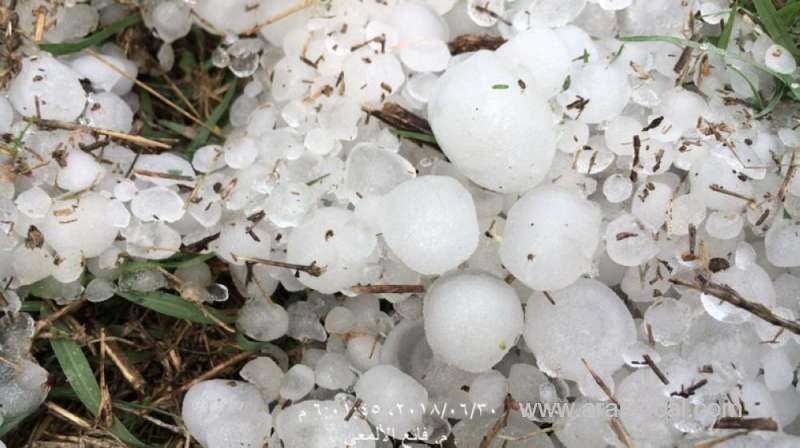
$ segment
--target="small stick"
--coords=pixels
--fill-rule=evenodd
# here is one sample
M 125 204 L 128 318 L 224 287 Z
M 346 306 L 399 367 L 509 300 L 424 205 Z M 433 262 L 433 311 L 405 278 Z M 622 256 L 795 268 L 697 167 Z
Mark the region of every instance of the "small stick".
M 708 187 L 713 191 L 722 194 L 723 194 L 743 200 L 747 202 L 750 207 L 756 204 L 755 199 L 727 189 L 717 184 L 713 184 Z
M 45 328 L 62 317 L 80 308 L 85 304 L 85 300 L 81 299 L 65 306 L 37 321 L 34 332 L 34 338 Z
M 547 299 L 552 305 L 556 305 L 556 303 L 553 298 L 551 294 L 547 291 L 542 291 L 544 295 Z
M 170 145 L 143 137 L 124 133 L 108 129 L 100 128 L 55 120 L 49 120 L 34 118 L 25 118 L 25 120 L 40 127 L 48 128 L 61 129 L 88 133 L 96 135 L 102 135 L 112 139 L 122 140 L 139 146 L 148 147 L 153 147 L 163 149 L 171 149 Z
M 475 5 L 474 7 L 476 11 L 486 14 L 495 19 L 503 23 L 508 26 L 512 26 L 512 23 L 497 13 L 484 6 L 479 5 Z
M 679 396 L 685 398 L 692 396 L 696 391 L 704 386 L 708 383 L 708 379 L 703 379 L 691 385 L 684 390 L 681 384 L 681 392 L 672 392 L 669 396 Z
M 777 196 L 779 202 L 783 202 L 785 200 L 786 192 L 787 192 L 792 179 L 796 171 L 797 166 L 796 166 L 795 162 L 797 151 L 793 149 L 792 153 L 785 177 L 782 183 L 779 191 Z
M 360 294 L 381 293 L 424 293 L 425 289 L 424 285 L 414 284 L 375 284 L 371 285 L 357 285 L 352 288 L 353 292 Z
M 612 430 L 615 434 L 620 442 L 627 448 L 635 448 L 635 446 L 630 435 L 620 419 L 617 417 L 611 417 L 609 424 Z
M 83 418 L 54 403 L 51 401 L 47 401 L 44 406 L 53 414 L 57 417 L 74 424 L 86 430 L 90 430 L 93 429 L 93 425 Z
M 315 261 L 308 265 L 304 265 L 260 258 L 240 256 L 235 254 L 230 254 L 235 261 L 240 261 L 249 262 L 271 266 L 285 268 L 304 272 L 314 277 L 319 277 L 325 272 L 325 268 L 318 266 Z
M 114 363 L 120 371 L 124 379 L 139 393 L 144 393 L 144 388 L 146 381 L 139 371 L 134 367 L 124 353 L 115 342 L 109 340 L 105 337 L 102 345 L 101 343 L 101 348 L 109 357 Z M 105 334 L 105 329 L 102 328 L 103 334 Z
M 669 380 L 663 372 L 648 354 L 643 354 L 644 363 L 648 365 L 650 368 L 656 375 L 663 384 L 666 385 L 670 384 Z
M 774 431 L 778 431 L 778 424 L 772 418 L 754 418 L 732 417 L 722 417 L 712 426 L 716 429 L 740 429 L 751 430 Z
M 763 304 L 744 299 L 739 293 L 729 286 L 715 283 L 710 281 L 706 281 L 701 285 L 694 284 L 676 279 L 669 279 L 670 283 L 681 286 L 687 287 L 713 296 L 720 300 L 742 309 L 776 326 L 785 328 L 794 333 L 800 335 L 800 322 L 789 320 L 777 315 L 771 310 Z
M 603 379 L 593 370 L 585 359 L 586 358 L 581 358 L 582 362 L 593 378 L 596 383 L 610 400 L 620 408 L 621 408 L 620 404 L 614 396 L 610 389 Z
M 352 407 L 351 408 L 348 412 L 344 419 L 344 421 L 349 421 L 352 417 L 358 407 L 359 407 L 363 404 L 363 400 L 359 398 L 354 402 Z

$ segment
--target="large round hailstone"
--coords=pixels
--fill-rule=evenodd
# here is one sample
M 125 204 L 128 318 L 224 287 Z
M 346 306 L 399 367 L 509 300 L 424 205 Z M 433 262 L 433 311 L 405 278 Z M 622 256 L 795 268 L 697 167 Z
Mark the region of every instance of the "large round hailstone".
M 534 88 L 531 80 L 523 80 L 521 74 L 516 74 L 504 65 L 501 58 L 492 52 L 480 51 L 459 64 L 450 67 L 437 82 L 428 106 L 428 116 L 437 141 L 451 161 L 469 178 L 483 187 L 505 193 L 526 191 L 544 179 L 551 166 L 555 153 L 556 138 L 553 117 L 545 97 Z
M 787 220 L 779 220 L 767 231 L 764 242 L 765 246 L 766 257 L 772 265 L 780 267 L 791 267 L 800 266 L 800 224 Z
M 600 209 L 576 192 L 559 186 L 547 185 L 531 190 L 515 203 L 509 210 L 499 254 L 504 266 L 517 278 L 529 287 L 538 290 L 551 290 L 564 288 L 591 269 L 593 257 L 598 244 L 602 215 Z
M 359 283 L 364 276 L 369 256 L 373 253 L 377 245 L 377 238 L 351 211 L 334 207 L 327 207 L 316 210 L 310 218 L 291 232 L 288 239 L 286 261 L 292 263 L 317 266 L 325 270 L 317 277 L 299 271 L 298 280 L 308 287 L 326 294 L 331 294 Z
M 468 259 L 477 247 L 480 233 L 475 208 L 472 197 L 465 187 L 455 179 L 444 176 L 425 176 L 406 181 L 395 188 L 385 198 L 381 227 L 386 243 L 402 262 L 415 271 L 428 275 L 440 274 L 456 267 Z
M 182 408 L 182 418 L 191 435 L 205 448 L 232 447 L 260 448 L 265 444 L 272 428 L 272 418 L 267 405 L 257 388 L 245 382 L 216 379 L 201 382 L 191 387 L 184 397 Z
M 776 72 L 783 74 L 793 74 L 797 68 L 797 64 L 793 55 L 784 47 L 773 43 L 767 50 L 765 54 L 765 65 Z
M 616 263 L 623 266 L 637 266 L 649 260 L 659 252 L 660 248 L 656 239 L 657 231 L 644 221 L 630 214 L 623 214 L 607 224 L 605 237 L 607 254 Z
M 591 124 L 613 119 L 620 114 L 629 101 L 631 90 L 627 78 L 627 68 L 619 64 L 608 64 L 603 62 L 586 64 L 572 74 L 570 86 L 566 93 L 567 102 L 572 104 L 574 100 L 588 100 L 579 115 L 581 121 Z
M 418 381 L 393 366 L 387 365 L 378 365 L 365 372 L 355 384 L 354 389 L 357 397 L 362 400 L 367 409 L 380 409 L 380 411 L 367 413 L 370 422 L 386 434 L 399 435 L 412 431 L 423 431 L 422 422 L 424 410 L 428 402 L 428 392 Z
M 20 72 L 9 85 L 8 97 L 16 110 L 21 114 L 28 117 L 40 115 L 41 119 L 48 119 L 64 121 L 72 121 L 78 118 L 83 111 L 86 103 L 86 94 L 80 82 L 78 74 L 70 68 L 46 53 L 42 53 L 37 56 L 27 58 L 22 61 L 22 67 Z
M 434 283 L 424 300 L 423 308 L 425 333 L 427 341 L 433 352 L 449 364 L 470 372 L 481 372 L 491 369 L 516 343 L 523 329 L 523 311 L 515 290 L 503 281 L 487 273 L 477 272 L 464 272 L 441 277 Z
M 536 357 L 539 368 L 549 375 L 576 381 L 583 381 L 590 374 L 581 360 L 585 359 L 599 375 L 609 375 L 623 365 L 622 352 L 637 339 L 634 321 L 621 299 L 609 288 L 601 282 L 590 279 L 579 279 L 569 287 L 550 293 L 555 306 L 540 293 L 535 293 L 527 302 L 524 339 Z
M 725 212 L 734 212 L 739 213 L 748 202 L 741 198 L 753 197 L 753 184 L 746 178 L 740 178 L 735 170 L 723 158 L 713 155 L 709 155 L 695 162 L 692 166 L 689 176 L 692 191 L 698 195 L 708 208 Z
M 307 400 L 284 409 L 277 414 L 275 426 L 278 437 L 283 441 L 284 448 L 328 448 L 333 447 L 374 448 L 376 439 L 373 435 L 372 430 L 366 420 L 357 417 L 347 419 L 348 411 L 341 403 L 332 400 L 326 401 Z
M 51 208 L 40 228 L 48 245 L 58 252 L 74 249 L 82 251 L 84 257 L 89 258 L 97 257 L 111 246 L 117 236 L 118 230 L 107 216 L 112 201 L 97 193 L 93 192 L 86 192 L 77 200 L 73 199 L 60 201 L 56 201 Z
M 535 82 L 531 87 L 540 90 L 545 97 L 549 98 L 560 92 L 565 79 L 569 72 L 571 63 L 568 51 L 558 34 L 547 28 L 534 28 L 516 35 L 497 50 L 497 54 L 510 64 L 521 66 L 529 72 Z
M 182 218 L 185 212 L 184 201 L 176 192 L 168 188 L 158 186 L 143 190 L 138 191 L 131 201 L 131 211 L 134 216 L 144 222 L 156 221 L 175 222 Z

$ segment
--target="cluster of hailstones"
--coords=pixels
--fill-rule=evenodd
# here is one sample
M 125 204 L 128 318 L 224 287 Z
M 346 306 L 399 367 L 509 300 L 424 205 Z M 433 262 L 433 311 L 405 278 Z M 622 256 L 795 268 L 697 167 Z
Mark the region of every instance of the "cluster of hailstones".
M 777 80 L 741 61 L 698 50 L 680 67 L 681 49 L 666 43 L 622 43 L 613 36 L 641 33 L 684 36 L 690 15 L 699 34 L 717 36 L 728 1 L 576 0 L 463 1 L 459 0 L 327 0 L 296 6 L 291 0 L 144 1 L 145 22 L 164 43 L 156 56 L 165 70 L 175 62 L 171 43 L 189 32 L 193 23 L 226 37 L 212 60 L 248 81 L 231 108 L 225 144 L 200 147 L 193 154 L 147 151 L 62 125 L 66 123 L 135 133 L 138 100 L 131 81 L 141 66 L 111 42 L 96 48 L 102 59 L 84 52 L 58 58 L 29 47 L 18 74 L 0 94 L 0 132 L 4 137 L 0 190 L 0 279 L 4 317 L 0 326 L 0 356 L 16 364 L 0 363 L 0 421 L 29 413 L 45 398 L 47 373 L 29 355 L 34 323 L 19 307 L 26 297 L 101 302 L 120 292 L 192 287 L 194 300 L 225 301 L 227 292 L 204 263 L 173 270 L 124 269 L 131 260 L 163 260 L 197 246 L 227 263 L 238 293 L 248 298 L 236 322 L 240 331 L 259 342 L 291 337 L 305 343 L 301 361 L 291 366 L 280 347 L 244 365 L 240 381 L 210 380 L 191 387 L 183 401 L 183 421 L 203 447 L 391 447 L 390 438 L 418 446 L 452 438 L 457 446 L 564 447 L 669 447 L 732 434 L 717 424 L 721 417 L 757 419 L 768 429 L 737 436 L 737 446 L 786 447 L 798 445 L 800 398 L 796 377 L 800 339 L 791 327 L 778 327 L 703 290 L 699 283 L 718 285 L 791 324 L 800 312 L 800 176 L 794 176 L 795 153 L 800 145 L 797 109 L 781 105 L 763 120 L 747 105 L 756 88 L 767 99 L 778 87 Z M 130 13 L 114 2 L 70 3 L 55 7 L 42 0 L 18 1 L 21 29 L 33 33 L 34 11 L 46 5 L 57 20 L 43 37 L 52 43 L 75 39 Z M 791 77 L 798 73 L 792 56 L 743 15 L 735 23 L 728 50 Z M 443 154 L 400 138 L 365 112 L 391 101 L 428 120 Z M 494 50 L 452 55 L 446 43 L 458 35 L 500 35 L 507 41 Z M 309 291 L 286 304 L 269 299 L 279 285 L 287 291 Z M 533 406 L 563 403 L 584 411 L 550 414 Z M 373 285 L 415 285 L 414 292 L 382 292 Z

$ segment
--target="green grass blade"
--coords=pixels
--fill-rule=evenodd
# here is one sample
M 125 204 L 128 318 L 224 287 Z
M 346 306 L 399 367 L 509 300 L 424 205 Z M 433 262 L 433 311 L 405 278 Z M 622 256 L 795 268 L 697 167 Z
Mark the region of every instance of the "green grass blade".
M 671 43 L 680 47 L 690 47 L 702 51 L 718 55 L 732 60 L 736 60 L 744 63 L 775 77 L 784 83 L 795 98 L 800 99 L 800 76 L 795 74 L 789 75 L 779 73 L 760 63 L 735 51 L 728 51 L 706 43 L 700 43 L 672 36 L 658 35 L 630 35 L 620 37 L 619 40 L 627 42 L 662 42 Z
M 125 262 L 121 267 L 123 272 L 133 272 L 161 267 L 167 269 L 174 269 L 192 266 L 203 263 L 215 257 L 215 253 L 197 254 L 184 254 L 180 253 L 166 259 L 157 261 L 151 260 L 140 260 L 136 259 Z
M 78 343 L 70 339 L 51 339 L 51 345 L 61 368 L 65 375 L 68 382 L 78 398 L 92 415 L 96 416 L 99 411 L 101 396 L 99 387 L 90 365 Z M 133 435 L 128 430 L 118 419 L 114 418 L 112 426 L 109 431 L 116 436 L 127 445 L 144 448 L 148 446 Z
M 775 108 L 780 103 L 783 98 L 786 88 L 784 84 L 778 84 L 775 92 L 763 109 L 758 112 L 755 116 L 755 118 L 760 118 L 765 116 L 772 112 Z
M 237 90 L 238 79 L 234 78 L 229 82 L 229 86 L 222 100 L 214 109 L 206 121 L 206 126 L 199 129 L 195 138 L 193 139 L 188 148 L 188 153 L 191 154 L 196 150 L 206 144 L 210 136 L 210 129 L 214 129 L 224 114 L 229 108 Z
M 784 22 L 779 16 L 771 0 L 753 0 L 754 5 L 759 19 L 772 40 L 785 48 L 796 57 L 800 57 L 800 51 L 795 43 Z
M 402 130 L 398 129 L 391 129 L 391 132 L 399 136 L 427 143 L 433 144 L 437 144 L 435 137 L 433 135 L 419 132 Z
M 727 49 L 732 33 L 735 21 L 738 11 L 738 0 L 735 0 L 733 4 L 729 15 L 724 25 L 724 27 L 718 41 L 717 46 L 722 49 Z
M 732 70 L 740 76 L 746 83 L 750 89 L 752 93 L 755 103 L 755 107 L 758 112 L 762 111 L 765 107 L 762 97 L 758 90 L 749 78 L 740 70 L 736 67 L 732 65 L 728 65 L 727 67 Z
M 51 43 L 40 44 L 39 46 L 42 50 L 47 51 L 56 56 L 74 53 L 99 44 L 107 40 L 120 31 L 128 27 L 139 23 L 142 19 L 140 14 L 134 13 L 109 25 L 102 29 L 84 38 L 74 42 L 53 44 Z
M 157 291 L 145 293 L 130 291 L 117 291 L 118 295 L 136 304 L 171 317 L 197 323 L 214 325 L 216 324 L 212 319 L 208 317 L 194 304 L 176 295 Z M 231 323 L 235 321 L 235 317 L 224 314 L 209 307 L 205 307 L 207 311 L 221 321 L 227 323 Z
M 777 11 L 777 15 L 780 17 L 784 24 L 788 27 L 792 26 L 795 21 L 800 17 L 800 1 L 796 1 L 785 5 L 784 7 Z

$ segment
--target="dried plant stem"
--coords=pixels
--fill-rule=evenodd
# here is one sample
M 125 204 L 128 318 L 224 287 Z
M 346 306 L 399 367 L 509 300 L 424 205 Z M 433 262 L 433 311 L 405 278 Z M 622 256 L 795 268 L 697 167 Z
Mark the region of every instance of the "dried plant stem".
M 124 133 L 108 129 L 100 128 L 74 123 L 55 120 L 49 120 L 33 118 L 26 118 L 27 121 L 43 128 L 60 129 L 83 132 L 98 136 L 100 135 L 105 136 L 111 139 L 119 140 L 140 146 L 163 149 L 171 149 L 170 145 L 158 141 L 143 137 Z
M 352 288 L 353 292 L 360 294 L 381 293 L 424 293 L 425 289 L 424 285 L 414 284 L 375 284 L 371 285 L 357 285 Z
M 498 36 L 494 36 L 483 33 L 482 34 L 468 35 L 460 35 L 448 43 L 448 46 L 452 55 L 477 51 L 482 49 L 491 50 L 495 50 L 506 42 L 505 38 Z
M 786 329 L 796 334 L 800 335 L 800 323 L 786 319 L 777 315 L 765 305 L 747 300 L 731 287 L 705 280 L 702 284 L 695 284 L 676 279 L 671 279 L 670 282 L 676 285 L 682 286 L 699 291 L 703 293 L 712 295 L 720 300 L 742 309 L 772 324 Z
M 310 6 L 314 3 L 314 0 L 304 0 L 291 6 L 284 10 L 270 16 L 264 21 L 259 23 L 242 33 L 247 35 L 254 34 L 260 29 L 285 18 Z
M 581 361 L 584 365 L 596 383 L 604 393 L 617 407 L 621 407 L 615 396 L 613 394 L 611 390 L 605 382 L 591 367 L 585 358 L 581 358 Z
M 285 268 L 304 272 L 314 277 L 318 277 L 325 272 L 325 268 L 317 265 L 315 261 L 308 265 L 304 265 L 260 258 L 239 256 L 235 254 L 230 254 L 235 261 L 240 261 L 249 262 L 271 266 Z
M 37 321 L 34 330 L 34 337 L 38 336 L 46 327 L 68 314 L 78 309 L 84 305 L 86 301 L 82 299 L 71 303 L 61 308 Z
M 754 418 L 732 417 L 722 417 L 715 423 L 714 428 L 719 429 L 741 429 L 750 430 L 773 431 L 778 431 L 778 426 L 777 422 L 770 418 Z

